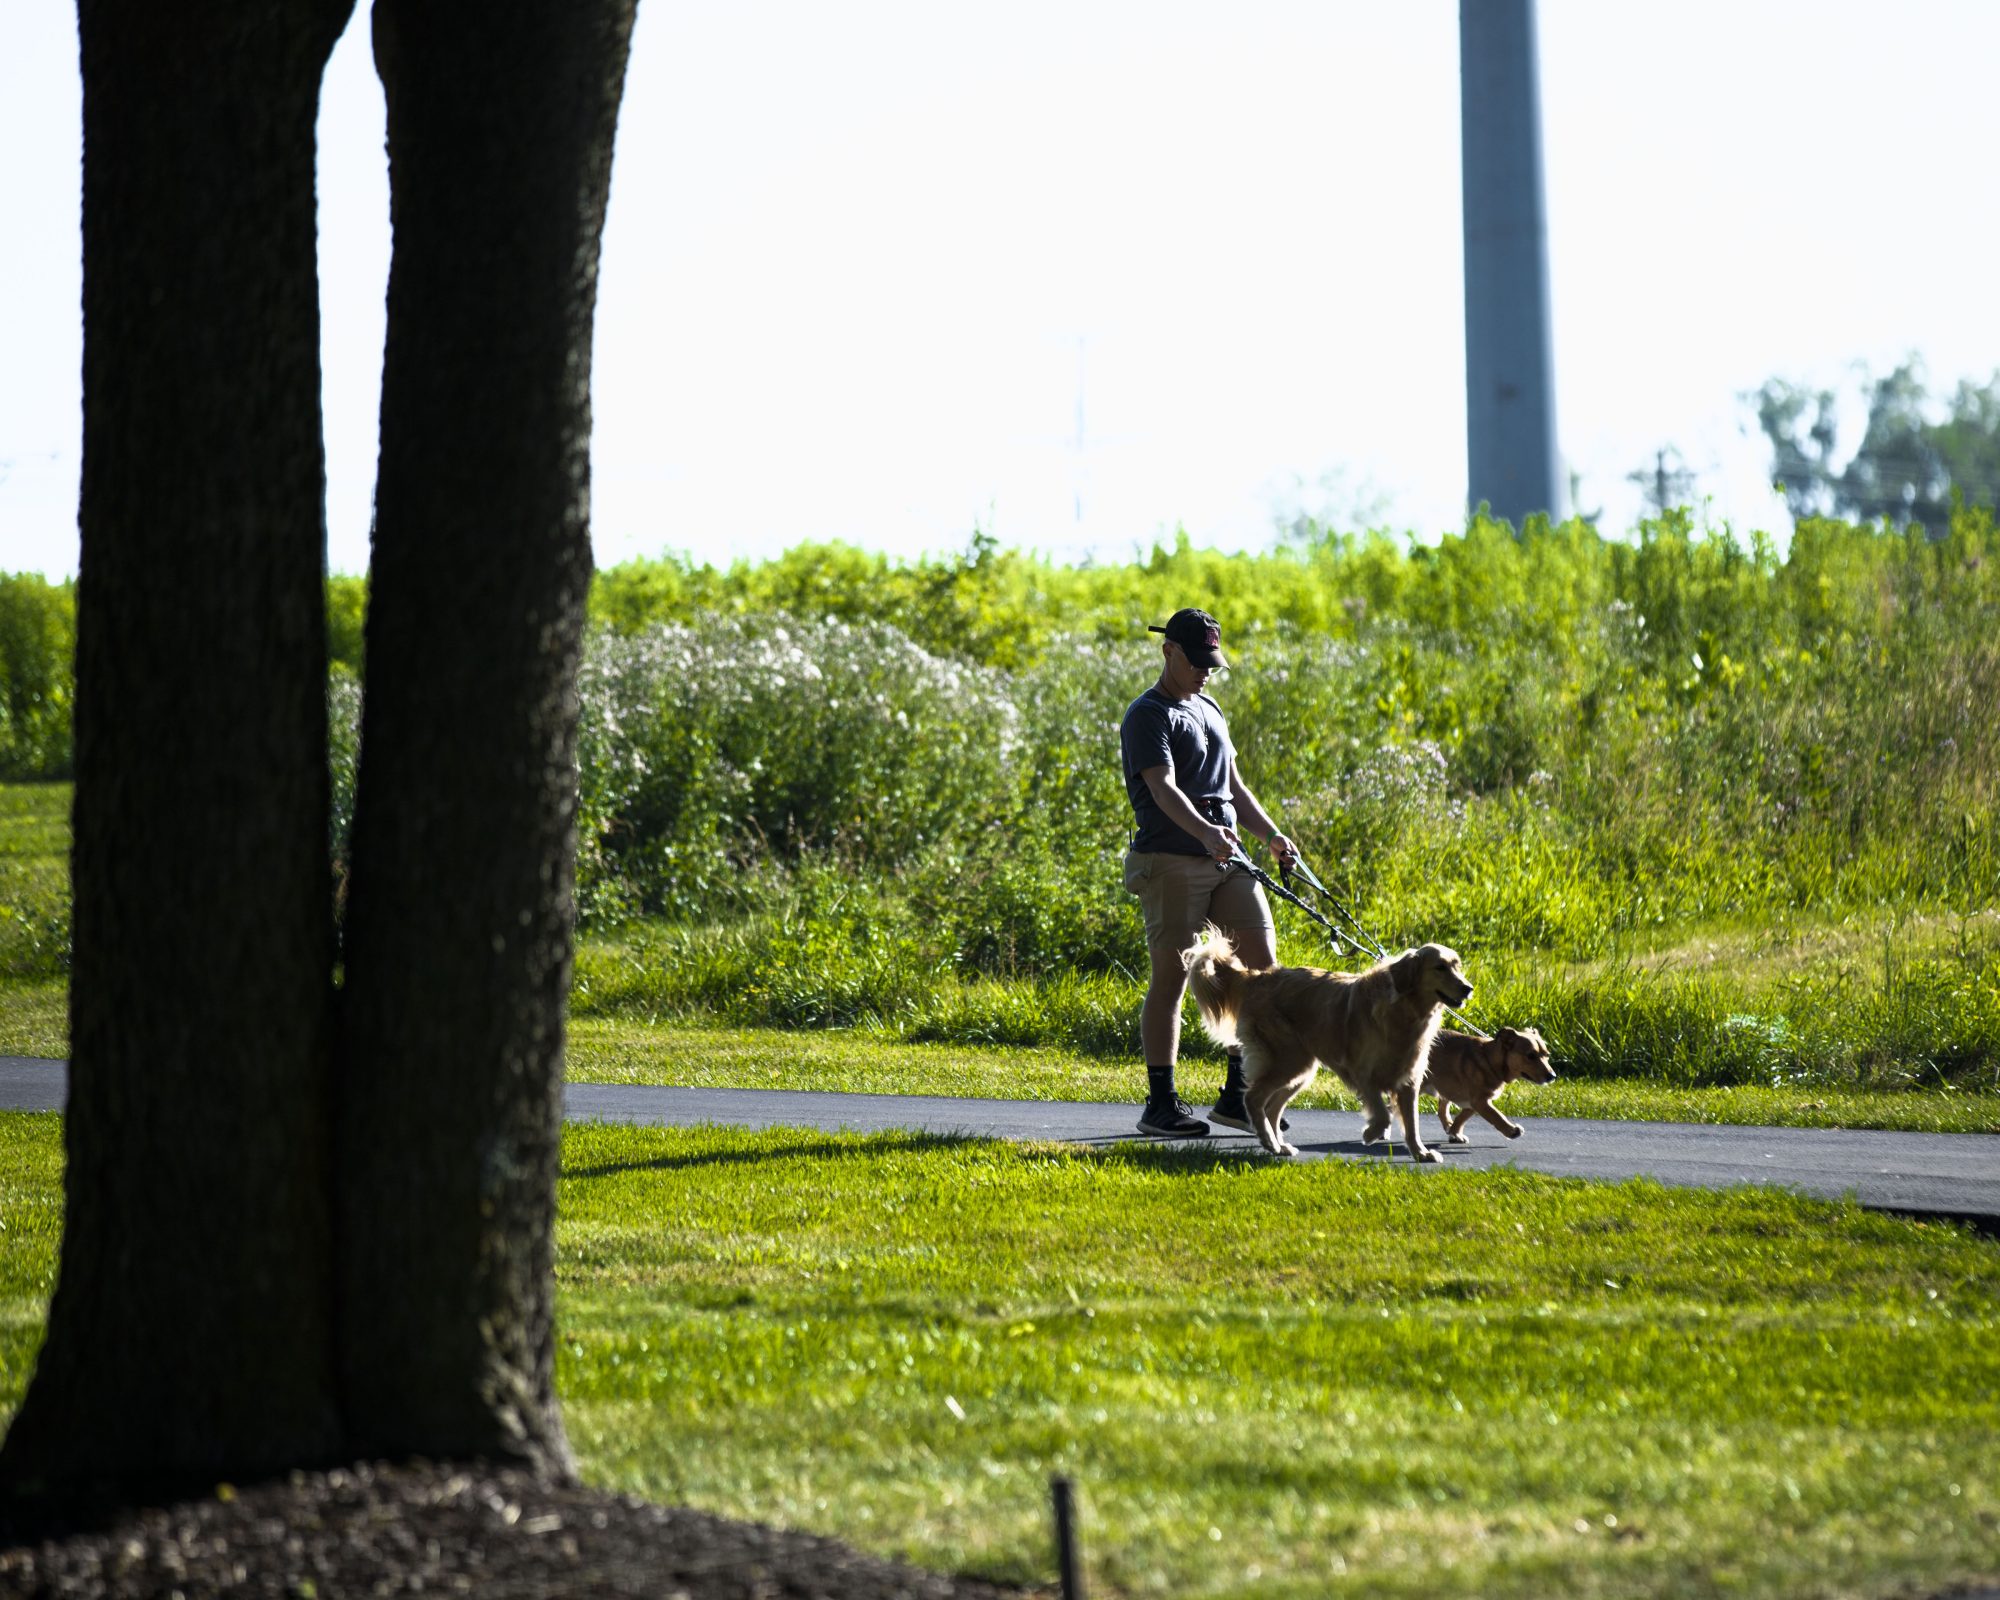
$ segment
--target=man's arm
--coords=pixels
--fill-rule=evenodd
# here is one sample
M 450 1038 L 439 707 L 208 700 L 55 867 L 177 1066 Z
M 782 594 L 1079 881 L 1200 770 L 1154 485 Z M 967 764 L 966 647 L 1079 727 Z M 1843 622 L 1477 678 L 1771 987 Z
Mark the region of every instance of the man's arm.
M 1234 830 L 1212 824 L 1204 818 L 1174 781 L 1174 768 L 1170 763 L 1143 770 L 1140 775 L 1164 814 L 1208 849 L 1217 861 L 1228 861 L 1240 847 Z
M 1239 818 L 1245 822 L 1251 832 L 1265 838 L 1282 866 L 1289 866 L 1300 854 L 1292 841 L 1280 831 L 1242 779 L 1234 761 L 1231 762 L 1230 783 L 1232 802 Z

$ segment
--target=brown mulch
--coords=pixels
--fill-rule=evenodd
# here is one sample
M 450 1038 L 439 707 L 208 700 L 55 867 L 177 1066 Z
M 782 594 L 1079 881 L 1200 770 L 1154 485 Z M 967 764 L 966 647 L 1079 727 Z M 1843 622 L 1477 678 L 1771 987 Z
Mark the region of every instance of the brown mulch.
M 0 1544 L 0 1597 L 271 1596 L 299 1600 L 411 1594 L 503 1597 L 596 1596 L 680 1600 L 1019 1600 L 1024 1592 L 977 1580 L 932 1573 L 864 1554 L 834 1540 L 542 1481 L 519 1469 L 414 1462 L 295 1473 L 284 1479 L 166 1505 L 112 1513 L 57 1536 Z

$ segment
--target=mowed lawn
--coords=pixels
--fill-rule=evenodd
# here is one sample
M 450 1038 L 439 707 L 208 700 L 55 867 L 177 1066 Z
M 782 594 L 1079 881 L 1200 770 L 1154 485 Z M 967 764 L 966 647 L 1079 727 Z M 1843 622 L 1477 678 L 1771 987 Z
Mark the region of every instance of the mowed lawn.
M 904 1042 L 862 1029 L 798 1031 L 729 1027 L 682 1019 L 589 1015 L 570 1018 L 566 1070 L 572 1081 L 1130 1103 L 1135 1120 L 1145 1085 L 1138 1059 L 1114 1060 L 1056 1049 Z M 1563 1078 L 1548 1086 L 1514 1084 L 1501 1097 L 1500 1106 L 1513 1118 L 1541 1116 L 1960 1133 L 2000 1133 L 2000 1094 L 1948 1088 L 1886 1090 L 1817 1085 L 1684 1087 L 1634 1077 L 1590 1080 Z M 1184 1057 L 1177 1082 L 1187 1099 L 1205 1108 L 1222 1081 L 1220 1060 Z M 1357 1100 L 1324 1071 L 1299 1102 L 1302 1106 L 1360 1110 Z M 1429 1098 L 1424 1099 L 1426 1127 L 1437 1128 Z
M 559 1387 L 586 1476 L 596 1484 L 831 1534 L 935 1567 L 1046 1585 L 1053 1577 L 1046 1484 L 1059 1471 L 1076 1479 L 1092 1594 L 1906 1595 L 2000 1574 L 2000 1245 L 1949 1225 L 1921 1225 L 1757 1189 L 1720 1194 L 1368 1163 L 1274 1165 L 1198 1149 L 1023 1147 L 935 1139 L 580 1126 L 567 1132 L 559 1228 Z M 51 1284 L 60 1215 L 58 1118 L 0 1116 L 0 1414 L 19 1400 Z

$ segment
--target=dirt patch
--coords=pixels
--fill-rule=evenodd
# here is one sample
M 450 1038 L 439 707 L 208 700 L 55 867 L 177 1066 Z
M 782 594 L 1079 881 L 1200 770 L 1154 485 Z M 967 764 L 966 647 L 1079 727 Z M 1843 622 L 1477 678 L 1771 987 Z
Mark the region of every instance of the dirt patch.
M 109 1513 L 50 1537 L 0 1536 L 0 1595 L 29 1597 L 281 1596 L 304 1600 L 421 1593 L 491 1597 L 597 1596 L 684 1600 L 1021 1600 L 1022 1591 L 891 1563 L 832 1540 L 574 1487 L 551 1486 L 520 1470 L 416 1463 L 294 1473 L 280 1480 L 171 1504 Z

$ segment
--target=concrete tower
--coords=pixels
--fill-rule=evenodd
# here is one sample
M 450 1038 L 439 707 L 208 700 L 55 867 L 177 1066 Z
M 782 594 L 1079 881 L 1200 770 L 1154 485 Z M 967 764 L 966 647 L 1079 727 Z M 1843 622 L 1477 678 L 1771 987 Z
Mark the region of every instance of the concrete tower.
M 1557 454 L 1534 0 L 1460 0 L 1462 162 L 1469 507 L 1483 502 L 1517 527 L 1533 511 L 1562 516 L 1564 495 Z

